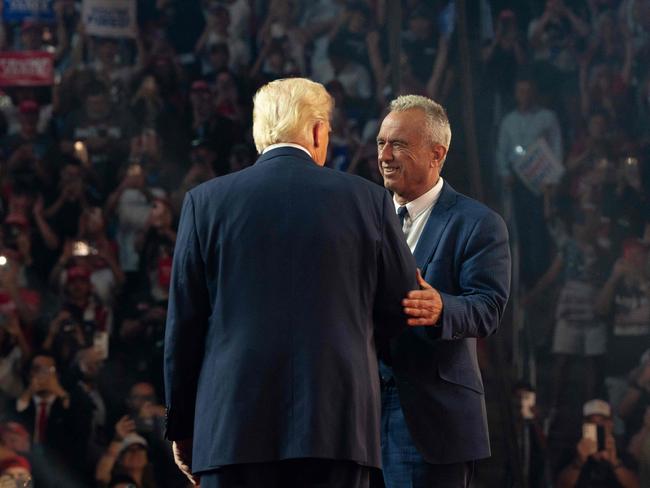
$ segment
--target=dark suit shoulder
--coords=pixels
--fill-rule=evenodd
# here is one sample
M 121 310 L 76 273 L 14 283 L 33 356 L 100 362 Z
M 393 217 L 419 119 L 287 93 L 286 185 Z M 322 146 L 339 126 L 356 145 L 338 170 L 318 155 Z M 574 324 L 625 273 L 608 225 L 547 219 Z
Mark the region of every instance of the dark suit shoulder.
M 338 191 L 342 194 L 371 197 L 376 203 L 381 203 L 387 194 L 387 189 L 361 177 L 325 167 L 321 167 L 314 164 L 305 164 L 305 159 L 289 156 L 276 159 L 282 162 L 295 162 L 299 164 L 298 168 L 308 176 L 314 184 L 330 186 L 334 191 Z M 277 171 L 277 167 L 274 167 L 274 160 L 255 165 L 227 175 L 216 177 L 197 186 L 189 191 L 195 203 L 199 204 L 207 199 L 212 202 L 216 195 L 225 196 L 230 190 L 245 187 L 248 183 L 257 182 L 262 178 Z

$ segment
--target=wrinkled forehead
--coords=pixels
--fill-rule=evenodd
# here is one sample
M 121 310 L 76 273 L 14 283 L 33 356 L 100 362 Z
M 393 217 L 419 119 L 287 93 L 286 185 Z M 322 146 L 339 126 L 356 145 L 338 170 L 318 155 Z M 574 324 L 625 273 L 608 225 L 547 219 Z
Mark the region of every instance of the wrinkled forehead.
M 405 138 L 420 138 L 424 132 L 425 118 L 424 110 L 413 108 L 402 111 L 393 111 L 389 112 L 382 122 L 379 132 L 379 136 L 383 138 L 390 138 L 394 137 Z

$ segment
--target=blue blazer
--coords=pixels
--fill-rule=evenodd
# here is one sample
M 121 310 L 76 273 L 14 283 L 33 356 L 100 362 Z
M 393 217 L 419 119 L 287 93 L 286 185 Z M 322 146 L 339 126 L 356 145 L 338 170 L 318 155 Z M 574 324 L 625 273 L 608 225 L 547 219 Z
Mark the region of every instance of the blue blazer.
M 433 209 L 414 252 L 416 260 L 425 280 L 442 294 L 443 310 L 439 325 L 434 328 L 410 328 L 391 343 L 391 362 L 401 404 L 406 422 L 415 445 L 428 463 L 437 464 L 457 463 L 489 457 L 490 451 L 483 386 L 477 360 L 476 339 L 495 333 L 501 320 L 509 294 L 511 267 L 507 228 L 500 216 L 482 204 L 457 192 L 445 181 L 439 200 Z
M 262 155 L 253 167 L 209 181 L 190 191 L 184 201 L 173 264 L 165 339 L 164 370 L 167 409 L 167 437 L 173 441 L 193 437 L 193 472 L 199 472 L 226 465 L 308 457 L 349 460 L 373 467 L 380 467 L 380 405 L 375 340 L 386 344 L 407 326 L 400 302 L 410 289 L 416 288 L 414 260 L 404 240 L 391 198 L 386 190 L 360 178 L 317 166 L 303 150 L 282 146 Z

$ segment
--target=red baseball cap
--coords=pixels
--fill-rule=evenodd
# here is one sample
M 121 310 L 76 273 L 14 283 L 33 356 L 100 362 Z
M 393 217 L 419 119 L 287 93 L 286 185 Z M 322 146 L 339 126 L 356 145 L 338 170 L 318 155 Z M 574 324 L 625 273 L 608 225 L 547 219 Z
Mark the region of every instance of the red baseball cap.
M 31 466 L 29 462 L 25 457 L 19 456 L 13 456 L 5 459 L 0 462 L 0 473 L 1 473 L 10 468 L 19 467 L 23 468 L 31 472 Z
M 196 80 L 198 81 L 194 81 L 191 85 L 191 91 L 209 91 L 209 86 L 207 82 L 202 80 Z
M 6 433 L 11 433 L 23 436 L 29 436 L 29 433 L 25 427 L 21 424 L 13 421 L 11 421 L 0 424 L 0 437 L 3 437 Z
M 37 102 L 32 100 L 23 100 L 19 105 L 19 112 L 22 114 L 32 114 L 39 113 L 40 108 Z
M 5 225 L 11 225 L 26 228 L 30 227 L 29 219 L 22 213 L 17 212 L 9 213 L 5 219 Z

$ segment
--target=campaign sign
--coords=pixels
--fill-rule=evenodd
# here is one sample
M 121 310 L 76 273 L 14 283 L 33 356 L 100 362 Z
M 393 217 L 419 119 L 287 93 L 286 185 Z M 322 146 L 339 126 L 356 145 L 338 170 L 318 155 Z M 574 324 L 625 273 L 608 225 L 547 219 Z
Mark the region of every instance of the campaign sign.
M 53 84 L 54 78 L 54 68 L 53 57 L 51 53 L 38 51 L 24 51 L 14 52 L 6 51 L 0 53 L 0 87 L 15 86 L 49 86 Z
M 136 36 L 136 5 L 135 0 L 84 0 L 82 8 L 82 21 L 85 27 L 85 32 L 90 35 L 102 37 L 121 38 L 131 38 Z
M 53 7 L 54 0 L 3 0 L 3 17 L 5 21 L 21 21 L 27 19 L 45 21 L 53 21 L 55 18 Z
M 528 189 L 535 194 L 540 195 L 545 185 L 558 183 L 565 171 L 564 167 L 554 154 L 545 139 L 539 139 L 526 149 L 525 153 L 513 163 L 513 168 L 515 172 Z

